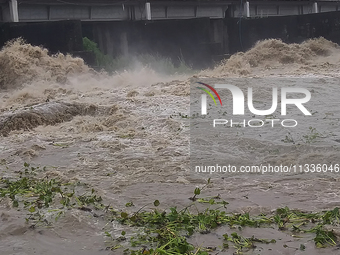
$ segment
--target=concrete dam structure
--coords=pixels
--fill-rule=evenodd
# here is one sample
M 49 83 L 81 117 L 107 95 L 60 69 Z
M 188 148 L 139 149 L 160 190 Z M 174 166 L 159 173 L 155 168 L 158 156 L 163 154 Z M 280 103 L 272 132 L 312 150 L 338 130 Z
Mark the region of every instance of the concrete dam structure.
M 326 0 L 318 1 L 283 1 L 271 0 L 267 1 L 237 0 L 231 0 L 227 1 L 221 0 L 203 0 L 199 1 L 195 0 L 187 1 L 173 0 L 167 1 L 151 0 L 147 1 L 129 0 L 124 1 L 110 0 L 71 0 L 67 1 L 51 0 L 0 0 L 0 21 L 7 22 L 19 22 L 54 21 L 58 20 L 77 19 L 84 21 L 101 21 L 124 20 L 150 20 L 173 19 L 186 19 L 204 17 L 214 18 L 235 17 L 262 17 L 292 15 L 306 14 L 323 12 L 338 11 L 340 5 L 338 1 L 330 1 Z
M 307 39 L 321 36 L 340 44 L 340 12 L 336 11 L 339 3 L 328 1 L 317 2 L 305 1 L 233 1 L 152 1 L 148 2 L 132 1 L 121 2 L 101 0 L 96 2 L 83 0 L 67 2 L 59 1 L 26 1 L 14 0 L 8 1 L 0 0 L 2 17 L 3 21 L 15 20 L 20 22 L 0 22 L 0 45 L 11 39 L 22 37 L 31 44 L 45 46 L 52 53 L 60 52 L 73 54 L 82 57 L 91 65 L 91 60 L 83 51 L 82 38 L 87 37 L 97 43 L 102 52 L 114 58 L 124 55 L 155 54 L 170 58 L 175 62 L 181 59 L 196 68 L 205 68 L 238 51 L 244 51 L 250 48 L 259 40 L 270 38 L 276 38 L 288 43 L 299 42 Z M 331 12 L 323 12 L 327 10 L 335 10 Z

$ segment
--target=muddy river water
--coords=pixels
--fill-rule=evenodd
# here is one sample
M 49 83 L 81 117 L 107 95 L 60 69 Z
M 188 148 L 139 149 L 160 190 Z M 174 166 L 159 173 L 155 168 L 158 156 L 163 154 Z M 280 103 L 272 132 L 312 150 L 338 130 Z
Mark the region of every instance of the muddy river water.
M 162 75 L 154 72 L 147 67 L 110 75 L 93 72 L 79 60 L 60 56 L 50 57 L 42 49 L 18 43 L 3 49 L 0 54 L 0 64 L 9 66 L 0 70 L 0 177 L 13 178 L 16 171 L 21 170 L 25 162 L 35 166 L 46 167 L 42 175 L 67 181 L 85 183 L 96 190 L 106 202 L 115 208 L 125 208 L 126 203 L 132 201 L 135 205 L 132 211 L 158 199 L 164 209 L 173 206 L 180 208 L 187 205 L 195 187 L 202 186 L 210 176 L 213 183 L 203 192 L 207 196 L 219 196 L 229 202 L 228 212 L 270 213 L 277 208 L 287 206 L 291 208 L 310 211 L 320 211 L 340 206 L 340 173 L 303 173 L 252 175 L 224 175 L 194 174 L 190 168 L 190 118 L 190 90 L 199 81 L 209 84 L 221 83 L 232 78 L 245 83 L 251 79 L 284 78 L 287 86 L 292 86 L 296 79 L 308 80 L 314 101 L 309 105 L 313 114 L 309 122 L 302 125 L 297 133 L 283 128 L 250 132 L 234 129 L 224 135 L 223 140 L 228 139 L 228 147 L 223 152 L 232 164 L 257 165 L 264 164 L 281 165 L 313 163 L 328 164 L 340 164 L 339 92 L 340 48 L 323 39 L 317 39 L 301 45 L 288 45 L 272 39 L 257 45 L 247 53 L 235 56 L 215 69 L 198 72 L 194 75 Z M 104 233 L 107 222 L 84 211 L 71 209 L 51 227 L 31 228 L 25 221 L 27 211 L 15 209 L 7 198 L 0 198 L 0 254 L 119 254 L 119 252 L 105 250 Z M 276 244 L 261 245 L 245 254 L 339 254 L 337 247 L 316 249 L 311 235 L 297 238 L 273 228 L 256 229 L 246 228 L 241 233 L 246 236 L 255 235 L 259 238 L 277 238 Z M 222 227 L 206 235 L 195 235 L 189 239 L 194 245 L 219 246 L 226 229 Z M 266 89 L 255 95 L 262 100 L 269 98 Z M 112 222 L 118 234 L 123 230 L 122 226 Z M 202 138 L 202 143 L 209 144 L 209 135 Z M 297 249 L 302 242 L 306 247 L 305 252 Z M 232 251 L 216 252 L 211 254 L 232 254 Z M 221 152 L 217 147 L 215 153 Z M 200 155 L 195 155 L 199 161 Z

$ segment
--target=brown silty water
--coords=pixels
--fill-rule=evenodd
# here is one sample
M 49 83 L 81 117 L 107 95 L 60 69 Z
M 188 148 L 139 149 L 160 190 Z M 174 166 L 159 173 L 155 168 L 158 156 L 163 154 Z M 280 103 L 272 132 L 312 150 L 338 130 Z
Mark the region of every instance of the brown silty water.
M 340 66 L 340 47 L 320 37 L 300 44 L 286 44 L 278 40 L 264 40 L 245 53 L 238 53 L 211 70 L 204 70 L 193 76 L 178 75 L 168 76 L 159 74 L 146 67 L 110 75 L 93 71 L 81 59 L 62 55 L 49 56 L 47 50 L 17 41 L 10 44 L 0 52 L 0 156 L 0 170 L 3 177 L 11 177 L 28 161 L 31 165 L 48 167 L 44 175 L 68 182 L 83 182 L 96 189 L 103 198 L 117 209 L 123 208 L 128 201 L 133 201 L 137 208 L 158 199 L 164 207 L 189 205 L 194 187 L 203 185 L 209 176 L 195 176 L 190 173 L 189 119 L 182 116 L 189 115 L 190 95 L 190 85 L 200 80 L 212 84 L 231 78 L 296 77 L 312 77 L 314 90 L 320 87 L 335 100 Z M 228 211 L 233 212 L 268 213 L 281 206 L 311 211 L 318 211 L 339 206 L 339 176 L 299 174 L 283 175 L 273 174 L 265 177 L 242 178 L 237 176 L 228 177 L 212 176 L 212 183 L 205 193 L 206 196 L 221 194 L 222 198 L 229 202 Z M 13 209 L 9 200 L 0 198 L 0 254 L 119 254 L 105 249 L 104 234 L 106 222 L 85 212 L 73 209 L 59 219 L 53 228 L 31 229 L 25 222 L 26 212 Z M 334 102 L 333 110 L 326 117 L 327 126 L 317 128 L 322 135 L 312 142 L 285 143 L 281 135 L 269 134 L 266 138 L 241 136 L 232 138 L 230 152 L 232 159 L 258 163 L 289 164 L 292 160 L 340 163 L 339 148 L 339 112 Z M 247 254 L 299 254 L 304 252 L 294 249 L 304 243 L 309 254 L 338 254 L 336 248 L 316 249 L 311 236 L 298 239 L 274 229 L 244 229 L 242 235 L 255 235 L 259 238 L 277 238 L 277 244 L 261 245 Z M 196 235 L 189 240 L 195 245 L 220 246 L 225 229 L 221 228 L 209 235 Z M 266 100 L 268 96 L 265 91 L 257 96 Z M 123 226 L 113 225 L 119 234 Z M 324 83 L 329 77 L 333 79 L 330 85 Z

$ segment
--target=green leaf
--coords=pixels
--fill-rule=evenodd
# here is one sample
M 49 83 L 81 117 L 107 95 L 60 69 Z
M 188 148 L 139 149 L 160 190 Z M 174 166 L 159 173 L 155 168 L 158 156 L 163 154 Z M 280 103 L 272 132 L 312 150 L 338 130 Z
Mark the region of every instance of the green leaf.
M 324 248 L 324 245 L 319 242 L 317 242 L 316 245 L 317 248 Z
M 155 207 L 159 206 L 160 203 L 159 200 L 155 200 L 154 202 L 154 206 L 157 206 Z
M 73 197 L 74 193 L 74 192 L 70 193 L 66 193 L 65 195 L 68 197 Z
M 122 231 L 121 234 L 123 236 L 125 236 L 126 232 L 124 231 Z
M 18 207 L 19 205 L 18 201 L 17 200 L 13 200 L 13 207 Z
M 133 202 L 129 202 L 125 204 L 126 207 L 130 207 L 134 206 Z
M 29 208 L 29 212 L 33 213 L 33 212 L 37 211 L 35 210 L 35 206 L 33 206 Z
M 200 188 L 195 188 L 194 194 L 196 195 L 200 195 L 200 190 L 201 192 Z
M 303 251 L 306 249 L 305 245 L 304 244 L 300 244 L 300 250 Z
M 128 218 L 128 214 L 126 212 L 122 212 L 121 215 L 121 217 L 125 219 Z
M 239 235 L 235 232 L 234 232 L 230 234 L 232 235 L 231 236 L 234 238 L 239 239 Z

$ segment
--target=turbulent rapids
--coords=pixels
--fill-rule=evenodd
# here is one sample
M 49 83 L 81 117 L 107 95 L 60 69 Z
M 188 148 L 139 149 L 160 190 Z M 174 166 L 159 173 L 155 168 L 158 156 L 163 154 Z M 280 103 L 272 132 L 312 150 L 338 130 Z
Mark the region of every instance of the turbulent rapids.
M 340 60 L 340 47 L 324 38 L 318 38 L 298 44 L 286 44 L 279 40 L 272 39 L 259 42 L 247 52 L 235 54 L 211 70 L 204 70 L 192 75 L 162 75 L 146 67 L 110 75 L 104 72 L 97 72 L 86 65 L 82 59 L 60 54 L 50 55 L 46 49 L 28 44 L 20 40 L 10 42 L 0 52 L 0 171 L 5 178 L 13 178 L 26 162 L 36 166 L 46 167 L 43 177 L 53 177 L 68 183 L 83 183 L 99 192 L 100 196 L 116 208 L 125 208 L 125 204 L 132 201 L 139 207 L 158 199 L 168 206 L 186 206 L 194 186 L 202 185 L 209 176 L 196 176 L 190 173 L 190 86 L 200 81 L 210 84 L 220 83 L 228 79 L 238 79 L 240 88 L 245 92 L 249 79 L 287 77 L 287 87 L 293 86 L 296 78 L 301 77 L 311 79 L 310 86 L 312 98 L 318 98 L 310 107 L 313 123 L 312 127 L 299 120 L 302 126 L 301 133 L 288 132 L 278 123 L 281 129 L 248 134 L 245 129 L 237 128 L 234 134 L 226 132 L 225 137 L 231 145 L 223 150 L 228 156 L 228 165 L 259 165 L 263 163 L 274 165 L 290 165 L 293 161 L 298 163 L 313 162 L 323 164 L 340 164 L 340 138 L 338 101 Z M 209 194 L 213 196 L 217 194 L 230 203 L 228 210 L 235 212 L 263 213 L 285 205 L 304 210 L 321 210 L 339 205 L 340 177 L 318 174 L 310 175 L 295 173 L 289 175 L 251 176 L 244 178 L 224 175 L 213 180 Z M 101 216 L 91 217 L 83 210 L 72 210 L 58 221 L 58 225 L 54 229 L 34 230 L 25 221 L 26 211 L 15 209 L 8 199 L 0 198 L 0 254 L 112 254 L 102 248 L 104 224 Z M 270 89 L 259 88 L 253 96 L 260 103 L 271 99 Z M 330 108 L 325 109 L 322 92 L 329 95 Z M 208 137 L 201 136 L 198 142 L 208 146 L 212 146 Z M 311 246 L 309 254 L 320 254 Z M 115 225 L 118 234 L 122 232 L 121 226 Z M 217 156 L 223 151 L 215 150 Z M 276 116 L 267 116 L 270 121 Z M 272 254 L 270 250 L 261 254 Z M 206 240 L 214 240 L 209 235 Z M 290 239 L 285 235 L 284 240 Z
M 45 103 L 39 104 L 10 113 L 7 112 L 3 114 L 0 119 L 0 134 L 4 136 L 9 134 L 10 131 L 23 129 L 25 130 L 29 130 L 40 125 L 54 125 L 66 121 L 70 121 L 73 116 L 82 115 L 94 115 L 97 109 L 97 107 L 93 105 L 87 105 L 73 104 L 57 102 L 53 102 L 51 103 Z

